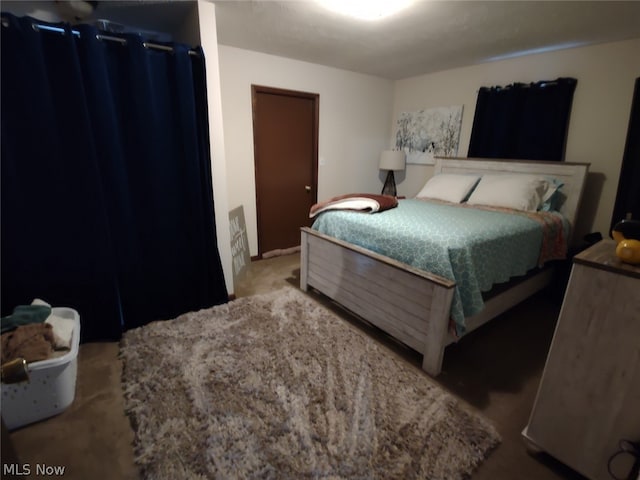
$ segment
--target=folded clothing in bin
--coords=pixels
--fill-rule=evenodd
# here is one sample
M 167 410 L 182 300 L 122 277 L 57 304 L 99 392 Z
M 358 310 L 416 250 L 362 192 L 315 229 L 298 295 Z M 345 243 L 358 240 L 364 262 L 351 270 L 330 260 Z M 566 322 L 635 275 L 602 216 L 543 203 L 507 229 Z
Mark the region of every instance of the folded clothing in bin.
M 33 324 L 22 325 L 11 331 L 2 334 L 1 339 L 1 361 L 3 365 L 18 358 L 22 358 L 29 363 L 37 361 L 46 360 L 52 356 L 53 350 L 55 343 L 52 325 L 45 323 L 31 323 Z
M 71 308 L 55 307 L 51 309 L 51 315 L 64 320 L 71 328 L 71 337 L 70 350 L 62 355 L 45 360 L 28 363 L 29 380 L 24 382 L 9 384 L 2 383 L 2 391 L 1 414 L 7 428 L 12 429 L 47 418 L 60 413 L 70 406 L 74 399 L 77 370 L 77 357 L 79 349 L 80 331 L 80 318 L 78 312 Z
M 20 305 L 15 308 L 12 314 L 1 318 L 2 330 L 1 343 L 2 351 L 1 360 L 2 364 L 21 358 L 28 362 L 45 360 L 54 356 L 54 350 L 69 350 L 71 346 L 72 333 L 74 325 L 73 320 L 60 317 L 52 313 L 51 305 L 39 299 L 35 299 L 31 305 Z
M 44 322 L 51 314 L 51 306 L 36 298 L 31 305 L 19 305 L 14 308 L 12 314 L 1 318 L 1 333 L 3 334 L 9 331 L 12 331 L 20 326 Z

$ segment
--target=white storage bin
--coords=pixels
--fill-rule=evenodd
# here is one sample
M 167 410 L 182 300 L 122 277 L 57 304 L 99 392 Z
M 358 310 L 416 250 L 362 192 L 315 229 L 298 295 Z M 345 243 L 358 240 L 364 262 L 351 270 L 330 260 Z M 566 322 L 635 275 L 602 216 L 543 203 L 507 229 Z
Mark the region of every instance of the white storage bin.
M 51 313 L 57 316 L 74 320 L 75 324 L 73 331 L 70 351 L 62 356 L 28 364 L 29 376 L 29 381 L 11 384 L 2 384 L 1 389 L 2 394 L 0 408 L 2 417 L 8 429 L 13 429 L 59 414 L 71 405 L 74 399 L 77 373 L 77 358 L 79 349 L 80 331 L 80 318 L 78 312 L 70 308 L 54 307 Z

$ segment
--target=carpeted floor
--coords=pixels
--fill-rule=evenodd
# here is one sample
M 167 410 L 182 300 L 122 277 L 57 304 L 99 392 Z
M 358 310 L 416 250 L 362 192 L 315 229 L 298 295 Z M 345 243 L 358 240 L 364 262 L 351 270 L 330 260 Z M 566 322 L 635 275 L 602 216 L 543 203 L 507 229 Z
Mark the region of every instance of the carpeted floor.
M 543 293 L 529 299 L 446 350 L 442 374 L 435 380 L 438 384 L 479 411 L 495 425 L 503 441 L 471 477 L 475 480 L 525 480 L 580 479 L 579 475 L 545 455 L 529 455 L 520 436 L 521 430 L 527 423 L 559 310 L 559 304 L 551 300 L 553 296 Z M 35 465 L 65 466 L 64 478 L 73 479 L 115 480 L 140 478 L 133 459 L 133 431 L 125 414 L 121 380 L 122 364 L 118 357 L 118 343 L 93 343 L 81 345 L 79 357 L 76 397 L 72 406 L 61 415 L 14 431 L 10 436 L 20 463 L 32 465 L 32 475 L 16 478 L 43 478 L 35 476 Z M 236 287 L 236 297 L 272 291 L 286 285 L 298 286 L 299 258 L 295 254 L 253 262 L 246 277 Z M 421 362 L 420 356 L 395 342 L 376 330 L 353 319 L 312 292 L 313 297 L 324 303 L 344 319 L 374 338 L 403 362 L 417 369 Z M 8 459 L 5 455 L 6 442 L 3 442 L 3 463 Z

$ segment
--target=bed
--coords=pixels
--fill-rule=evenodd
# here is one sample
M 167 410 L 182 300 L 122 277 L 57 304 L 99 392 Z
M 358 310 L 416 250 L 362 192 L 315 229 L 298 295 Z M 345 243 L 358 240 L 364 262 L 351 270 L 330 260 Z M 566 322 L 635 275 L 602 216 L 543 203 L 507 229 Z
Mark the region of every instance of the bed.
M 358 229 L 353 239 L 337 230 L 330 234 L 318 232 L 318 224 L 332 218 L 329 213 L 321 213 L 322 222 L 301 229 L 301 262 L 300 285 L 302 290 L 315 289 L 358 317 L 374 325 L 423 355 L 422 368 L 433 377 L 440 374 L 445 347 L 548 285 L 552 279 L 553 271 L 548 262 L 542 269 L 534 258 L 533 267 L 530 259 L 516 267 L 517 273 L 510 272 L 515 278 L 488 291 L 487 284 L 479 286 L 483 295 L 479 309 L 476 297 L 475 307 L 468 307 L 461 298 L 465 281 L 434 265 L 430 266 L 396 254 L 386 255 L 385 247 L 369 243 L 369 235 Z M 551 179 L 561 186 L 555 195 L 555 208 L 562 219 L 562 231 L 568 245 L 573 244 L 572 236 L 589 164 L 556 162 L 445 158 L 436 158 L 434 178 L 470 176 L 480 179 L 516 177 L 520 179 L 536 176 Z M 505 209 L 466 205 L 474 198 L 475 190 L 480 190 L 480 182 L 471 189 L 471 198 L 459 205 L 436 201 L 428 208 L 464 210 L 463 217 L 472 215 L 510 215 Z M 372 215 L 348 212 L 361 223 L 368 218 L 384 219 L 383 215 L 410 215 L 422 200 L 399 200 L 397 208 Z M 394 235 L 385 234 L 390 244 L 403 242 L 399 229 Z M 519 241 L 529 235 L 519 231 Z M 340 211 L 333 216 L 350 216 Z M 516 222 L 526 226 L 526 221 L 521 219 Z M 526 264 L 527 272 L 521 271 Z M 435 245 L 425 249 L 431 251 Z

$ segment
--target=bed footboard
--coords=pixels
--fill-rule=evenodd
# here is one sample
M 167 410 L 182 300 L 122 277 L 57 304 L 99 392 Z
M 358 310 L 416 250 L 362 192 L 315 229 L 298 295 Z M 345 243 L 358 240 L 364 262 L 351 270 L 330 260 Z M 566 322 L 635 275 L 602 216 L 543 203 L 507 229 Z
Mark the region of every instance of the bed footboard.
M 376 326 L 423 355 L 423 369 L 434 377 L 440 373 L 444 351 L 447 341 L 449 315 L 455 284 L 449 280 L 409 266 L 365 249 L 320 233 L 304 226 L 301 230 L 301 259 L 300 288 L 305 291 L 312 287 L 363 319 Z

